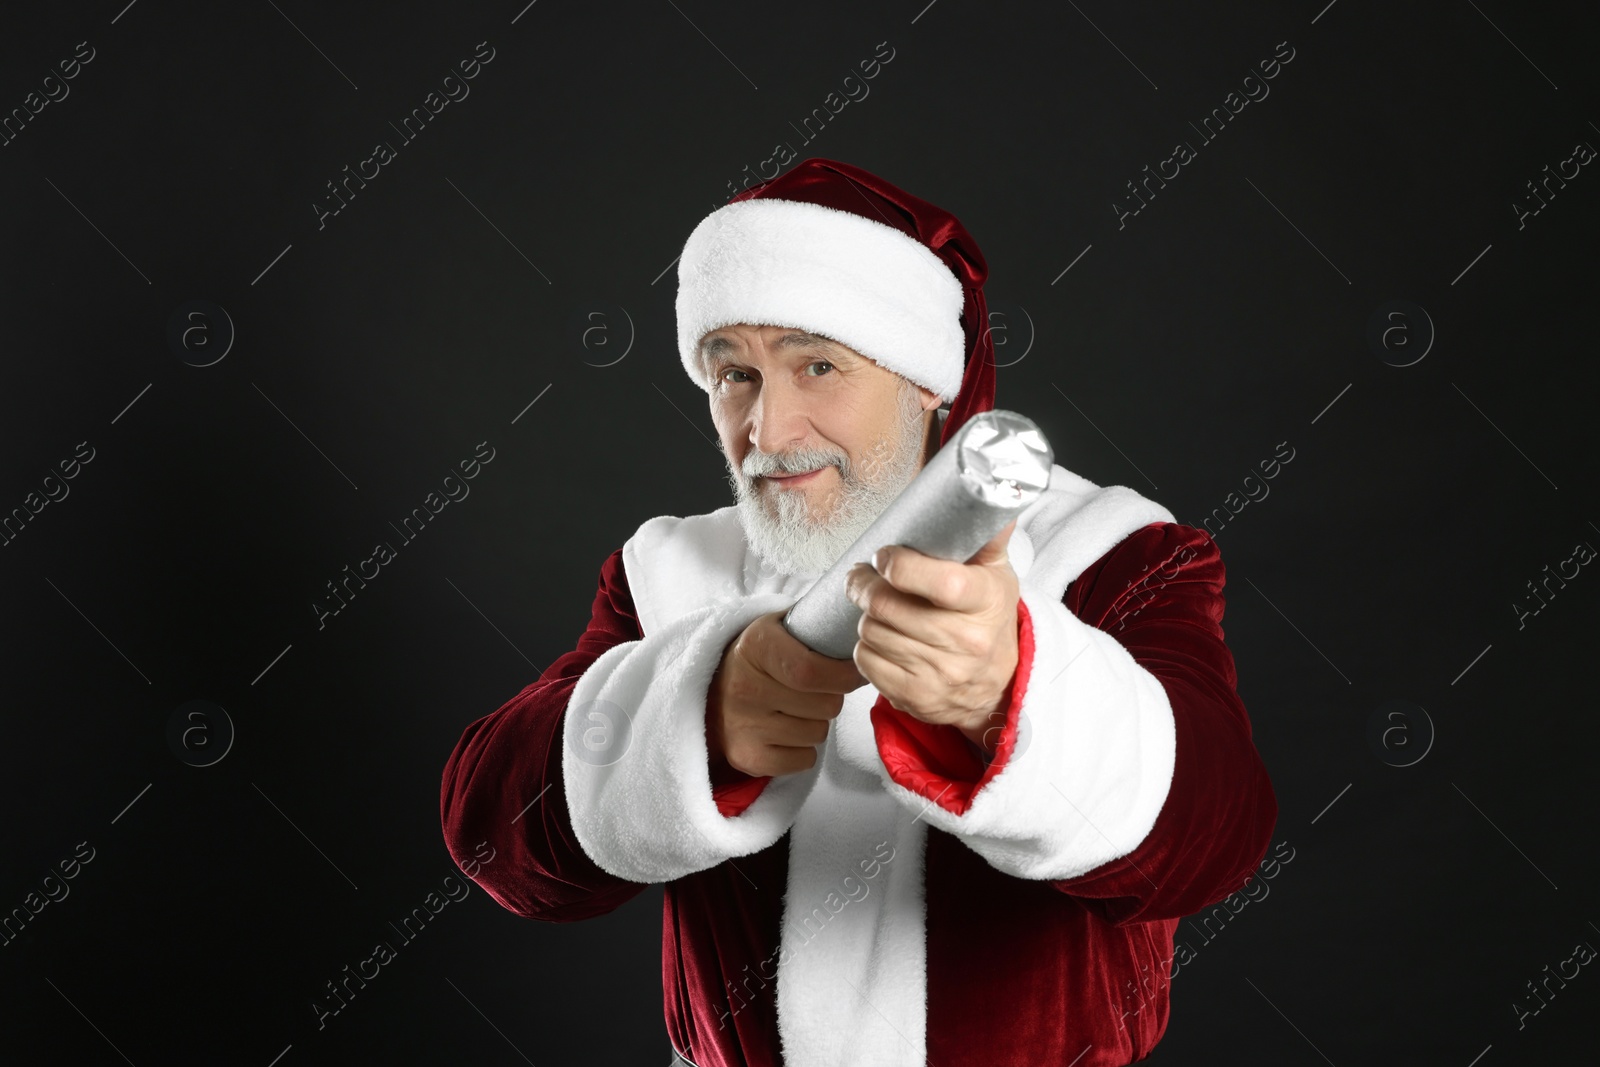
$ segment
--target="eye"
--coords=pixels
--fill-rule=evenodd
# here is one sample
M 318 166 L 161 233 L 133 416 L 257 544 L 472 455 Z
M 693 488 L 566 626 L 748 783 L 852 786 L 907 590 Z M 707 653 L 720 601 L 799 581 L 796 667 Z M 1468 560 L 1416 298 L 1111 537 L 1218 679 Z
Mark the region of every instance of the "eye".
M 808 370 L 815 367 L 822 366 L 832 369 L 833 365 L 827 361 L 816 361 L 807 367 Z
M 738 384 L 749 378 L 744 371 L 736 367 L 730 367 L 723 370 L 718 376 L 718 383 Z M 736 379 L 730 382 L 727 376 L 733 374 L 745 375 L 744 379 Z

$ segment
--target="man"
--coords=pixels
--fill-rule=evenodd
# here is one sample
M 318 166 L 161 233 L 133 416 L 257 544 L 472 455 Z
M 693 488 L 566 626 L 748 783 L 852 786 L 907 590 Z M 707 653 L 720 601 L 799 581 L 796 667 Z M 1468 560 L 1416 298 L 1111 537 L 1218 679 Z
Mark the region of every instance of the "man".
M 488 840 L 501 856 L 474 878 L 507 909 L 526 917 L 565 923 L 609 912 L 651 883 L 664 883 L 663 978 L 667 1032 L 679 1055 L 698 1065 L 1120 1065 L 1144 1058 L 1166 1030 L 1176 922 L 1241 889 L 1265 851 L 1278 812 L 1221 633 L 1223 569 L 1214 541 L 1127 487 L 1099 487 L 1056 464 L 1046 493 L 968 561 L 941 561 L 898 545 L 851 572 L 850 587 L 863 615 L 852 660 L 822 657 L 786 634 L 780 617 L 971 415 L 994 407 L 994 370 L 979 250 L 954 216 L 848 164 L 814 159 L 738 196 L 697 225 L 679 261 L 678 348 L 686 372 L 706 390 L 737 502 L 705 515 L 653 517 L 603 563 L 591 623 L 576 646 L 503 707 L 467 727 L 444 769 L 440 819 L 458 864 Z

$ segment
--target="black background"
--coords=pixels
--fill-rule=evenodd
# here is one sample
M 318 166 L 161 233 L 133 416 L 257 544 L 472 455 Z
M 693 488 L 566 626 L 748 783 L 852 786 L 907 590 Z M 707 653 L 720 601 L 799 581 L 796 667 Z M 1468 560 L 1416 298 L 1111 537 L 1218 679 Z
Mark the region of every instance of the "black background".
M 95 855 L 0 953 L 6 1059 L 78 1063 L 664 1063 L 657 887 L 608 917 L 564 927 L 517 919 L 472 886 L 320 1031 L 309 1002 L 455 871 L 439 833 L 439 774 L 456 737 L 572 646 L 587 620 L 600 562 L 651 515 L 700 513 L 731 502 L 703 396 L 676 362 L 671 265 L 690 229 L 777 145 L 857 164 L 958 214 L 986 253 L 1000 345 L 999 400 L 1042 424 L 1062 464 L 1099 484 L 1128 484 L 1196 526 L 1285 441 L 1295 456 L 1217 535 L 1229 570 L 1227 635 L 1294 858 L 1212 943 L 1182 924 L 1197 957 L 1179 971 L 1158 1064 L 1578 1063 L 1591 1057 L 1600 979 L 1589 966 L 1518 1028 L 1527 983 L 1600 936 L 1594 833 L 1593 566 L 1517 625 L 1527 583 L 1600 538 L 1592 442 L 1597 177 L 1589 165 L 1519 227 L 1525 184 L 1599 138 L 1593 35 L 1579 5 L 1307 3 L 1091 5 L 637 3 L 212 5 L 109 2 L 10 12 L 0 42 L 0 109 L 10 113 L 86 40 L 95 57 L 0 150 L 4 261 L 0 509 L 20 508 L 82 441 L 95 457 L 0 549 L 5 635 L 2 911 L 20 906 L 82 841 Z M 495 459 L 321 629 L 311 604 L 484 441 Z M 238 733 L 220 763 L 186 766 L 166 738 L 174 708 L 195 698 L 221 705 Z M 494 57 L 410 144 L 392 128 L 485 40 Z M 1211 144 L 1192 129 L 1282 43 L 1295 55 Z M 807 145 L 793 127 L 883 42 L 894 57 Z M 1182 138 L 1198 156 L 1120 229 L 1113 205 Z M 320 228 L 316 203 L 382 139 L 397 157 Z M 214 311 L 184 347 L 168 344 L 169 322 L 193 299 L 222 307 L 238 333 L 223 359 Z M 1414 310 L 1385 352 L 1366 340 L 1373 312 L 1398 299 Z M 1418 706 L 1388 741 L 1369 742 L 1374 713 L 1392 699 Z

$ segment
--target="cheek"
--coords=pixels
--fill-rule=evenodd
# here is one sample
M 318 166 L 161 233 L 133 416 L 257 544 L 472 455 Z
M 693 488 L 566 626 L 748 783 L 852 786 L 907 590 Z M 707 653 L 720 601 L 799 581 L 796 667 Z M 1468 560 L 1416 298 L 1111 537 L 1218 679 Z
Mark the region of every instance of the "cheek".
M 909 441 L 903 439 L 903 429 L 897 424 L 887 424 L 876 427 L 877 432 L 871 435 L 859 436 L 852 451 L 858 471 L 864 476 L 875 477 L 887 466 L 896 461 L 901 450 L 909 445 Z
M 811 409 L 809 419 L 818 446 L 847 454 L 853 461 L 857 461 L 869 451 L 873 436 L 860 413 L 842 404 L 823 404 Z
M 713 403 L 710 409 L 711 419 L 720 445 L 725 454 L 732 456 L 731 444 L 738 440 L 738 428 L 740 424 L 737 414 L 729 409 L 728 405 Z

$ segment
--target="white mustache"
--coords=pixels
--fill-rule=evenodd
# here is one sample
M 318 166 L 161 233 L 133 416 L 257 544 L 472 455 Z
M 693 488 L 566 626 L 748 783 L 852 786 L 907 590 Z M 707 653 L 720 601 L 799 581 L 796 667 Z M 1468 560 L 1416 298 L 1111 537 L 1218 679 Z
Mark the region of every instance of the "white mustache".
M 842 475 L 848 470 L 848 458 L 837 454 L 812 450 L 784 455 L 753 452 L 747 455 L 740 468 L 747 480 L 772 474 L 794 474 L 803 473 L 829 466 L 839 467 Z

